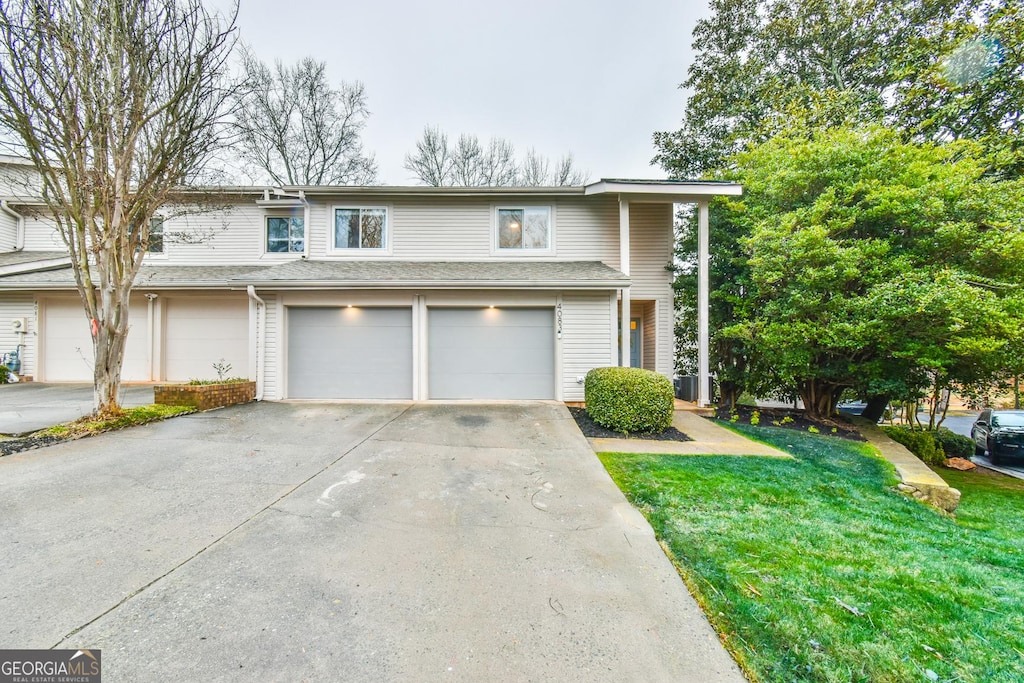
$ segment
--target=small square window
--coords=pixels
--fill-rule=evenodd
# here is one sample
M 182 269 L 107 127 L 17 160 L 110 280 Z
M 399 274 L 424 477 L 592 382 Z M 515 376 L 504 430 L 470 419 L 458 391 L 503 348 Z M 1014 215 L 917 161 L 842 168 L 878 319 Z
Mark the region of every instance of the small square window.
M 383 208 L 335 208 L 334 213 L 334 234 L 333 249 L 337 250 L 356 249 L 385 249 L 387 244 L 387 210 Z
M 506 208 L 497 208 L 497 242 L 499 250 L 550 250 L 551 236 L 551 210 L 547 207 L 528 207 Z
M 305 236 L 304 219 L 298 215 L 294 217 L 267 217 L 266 222 L 267 229 L 266 252 L 271 253 L 300 253 L 304 251 L 304 240 Z
M 150 219 L 149 235 L 147 243 L 146 252 L 150 254 L 164 254 L 164 218 L 159 216 L 155 216 Z

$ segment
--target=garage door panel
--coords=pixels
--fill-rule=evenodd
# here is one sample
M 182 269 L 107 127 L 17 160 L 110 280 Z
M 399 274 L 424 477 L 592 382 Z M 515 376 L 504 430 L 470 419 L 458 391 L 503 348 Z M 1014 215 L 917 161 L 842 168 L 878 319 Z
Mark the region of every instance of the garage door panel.
M 41 380 L 63 382 L 68 381 L 89 382 L 93 380 L 94 355 L 89 321 L 85 315 L 81 301 L 77 299 L 47 299 L 43 305 L 43 359 Z M 122 368 L 122 381 L 149 381 L 149 365 L 146 302 L 132 299 L 129 311 L 129 329 Z
M 162 301 L 164 313 L 164 378 L 170 381 L 185 381 L 191 379 L 211 379 L 218 376 L 212 365 L 223 361 L 231 365 L 230 375 L 243 377 L 248 373 L 249 357 L 249 315 L 247 299 L 242 297 L 230 299 L 169 298 Z
M 288 315 L 288 395 L 293 398 L 412 399 L 412 316 L 410 308 L 347 308 L 290 308 Z
M 432 309 L 428 312 L 429 390 L 431 398 L 446 399 L 548 399 L 554 397 L 554 344 L 553 313 L 552 309 Z

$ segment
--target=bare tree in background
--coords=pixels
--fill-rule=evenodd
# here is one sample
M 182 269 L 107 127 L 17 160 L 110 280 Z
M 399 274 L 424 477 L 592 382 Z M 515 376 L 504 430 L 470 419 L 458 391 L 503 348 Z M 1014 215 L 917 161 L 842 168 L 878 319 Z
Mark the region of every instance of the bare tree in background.
M 201 170 L 218 145 L 218 127 L 231 91 L 224 86 L 228 60 L 236 39 L 234 12 L 227 20 L 207 13 L 199 0 L 135 0 L 127 3 L 104 0 L 4 0 L 0 5 L 0 128 L 36 167 L 43 200 L 69 250 L 73 272 L 91 330 L 94 350 L 94 408 L 100 415 L 118 414 L 120 379 L 127 332 L 130 291 L 148 245 L 150 221 L 155 211 Z
M 449 146 L 447 135 L 441 132 L 439 128 L 427 126 L 424 130 L 422 137 L 416 142 L 416 154 L 406 154 L 404 167 L 411 172 L 425 185 L 440 186 L 454 184 L 450 181 L 454 176 L 454 160 L 452 151 Z
M 361 138 L 369 113 L 364 85 L 359 82 L 342 82 L 336 90 L 327 79 L 325 63 L 306 57 L 290 67 L 277 60 L 272 69 L 250 53 L 244 53 L 243 64 L 246 75 L 246 86 L 237 99 L 237 109 L 234 127 L 237 137 L 235 149 L 253 180 L 259 182 L 267 181 L 280 185 L 368 185 L 377 181 L 377 165 L 373 156 L 364 153 Z
M 545 186 L 580 185 L 586 182 L 587 174 L 575 167 L 573 156 L 569 154 L 561 158 L 552 166 L 550 160 L 530 149 L 521 162 L 516 162 L 516 151 L 513 144 L 502 138 L 491 138 L 485 147 L 477 136 L 462 134 L 454 145 L 449 144 L 448 136 L 437 127 L 427 127 L 416 144 L 416 151 L 406 155 L 404 167 L 415 175 L 419 182 L 433 186 Z

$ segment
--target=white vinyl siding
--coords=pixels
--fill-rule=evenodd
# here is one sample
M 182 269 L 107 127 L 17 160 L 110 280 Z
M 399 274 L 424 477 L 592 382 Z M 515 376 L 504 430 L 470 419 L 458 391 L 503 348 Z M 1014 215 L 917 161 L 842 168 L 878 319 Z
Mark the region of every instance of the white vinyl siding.
M 394 202 L 393 225 L 393 257 L 397 259 L 425 259 L 486 260 L 490 258 L 491 232 L 491 202 L 486 199 L 471 199 L 460 201 L 452 199 L 433 200 L 407 200 Z
M 5 211 L 0 210 L 0 253 L 8 251 L 12 251 L 16 248 L 17 232 L 17 220 Z
M 656 331 L 657 323 L 657 316 L 655 311 L 662 307 L 658 302 L 649 302 L 644 307 L 642 322 L 642 352 L 643 368 L 654 371 L 661 372 L 661 360 L 662 356 L 658 348 Z
M 567 294 L 562 297 L 562 371 L 563 401 L 584 401 L 584 386 L 576 381 L 578 376 L 585 376 L 592 368 L 613 365 L 616 351 L 612 345 L 611 329 L 615 322 L 612 317 L 614 294 L 605 293 Z
M 263 338 L 263 367 L 262 372 L 264 397 L 271 400 L 282 398 L 281 387 L 278 377 L 278 359 L 280 319 L 278 309 L 279 300 L 277 295 L 260 292 L 259 296 L 263 299 L 266 305 L 265 330 Z M 254 342 L 250 340 L 251 348 L 250 353 L 256 354 Z M 256 380 L 255 376 L 249 379 Z
M 635 300 L 660 298 L 671 294 L 672 273 L 666 268 L 672 260 L 673 248 L 673 224 L 671 204 L 642 204 L 636 203 L 630 205 L 630 256 L 631 298 Z
M 37 336 L 36 313 L 36 307 L 31 294 L 12 294 L 0 293 L 0 356 L 13 352 L 18 344 L 25 344 L 19 350 L 22 367 L 21 374 L 34 376 L 35 368 L 35 352 Z M 12 320 L 25 318 L 27 325 L 27 334 L 19 334 L 13 330 Z
M 180 212 L 173 209 L 167 209 L 168 216 L 164 222 L 164 263 L 171 265 L 230 265 L 249 264 L 254 265 L 264 263 L 266 240 L 266 212 L 248 198 L 230 206 L 230 210 L 215 209 L 203 212 L 194 209 L 187 215 L 173 215 Z M 298 258 L 300 254 L 275 254 L 277 260 L 287 257 Z
M 56 228 L 55 224 L 51 219 L 33 215 L 22 212 L 25 217 L 24 227 L 25 231 L 24 247 L 25 251 L 59 251 L 67 248 Z
M 570 260 L 600 261 L 614 268 L 619 269 L 619 206 L 616 197 L 560 198 L 557 202 L 557 255 L 559 259 Z M 670 254 L 665 257 L 666 262 L 670 258 Z

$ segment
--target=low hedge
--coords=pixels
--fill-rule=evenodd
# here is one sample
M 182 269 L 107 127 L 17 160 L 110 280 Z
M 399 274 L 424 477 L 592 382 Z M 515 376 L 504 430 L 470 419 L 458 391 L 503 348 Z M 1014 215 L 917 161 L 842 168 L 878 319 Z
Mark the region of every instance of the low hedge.
M 660 432 L 671 426 L 674 408 L 674 395 L 671 381 L 663 375 L 639 368 L 613 367 L 604 367 L 591 370 L 585 377 L 585 397 L 587 414 L 597 423 L 609 429 L 625 433 L 635 432 L 644 433 Z
M 883 426 L 883 431 L 891 438 L 904 446 L 925 463 L 931 465 L 940 465 L 944 464 L 946 456 L 942 446 L 934 437 L 933 432 L 917 430 L 904 426 Z
M 974 454 L 974 442 L 971 438 L 956 433 L 945 427 L 941 427 L 932 434 L 939 445 L 940 444 L 947 458 L 958 457 L 968 459 Z

